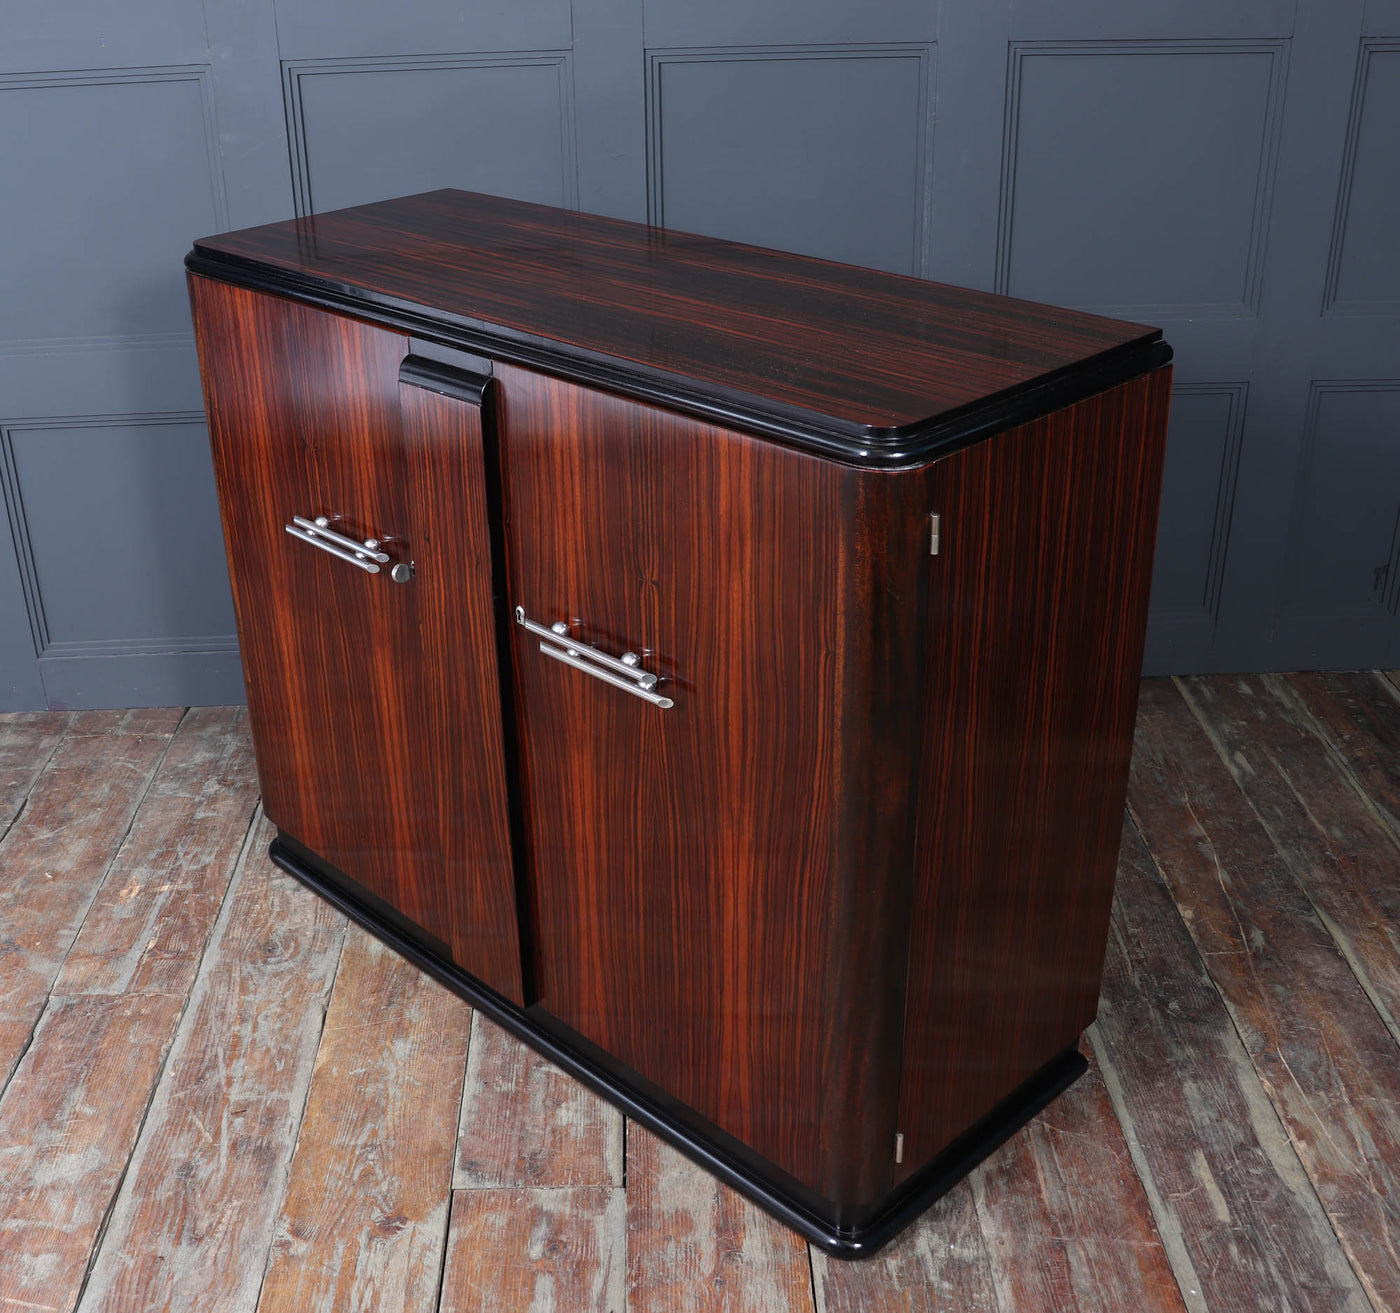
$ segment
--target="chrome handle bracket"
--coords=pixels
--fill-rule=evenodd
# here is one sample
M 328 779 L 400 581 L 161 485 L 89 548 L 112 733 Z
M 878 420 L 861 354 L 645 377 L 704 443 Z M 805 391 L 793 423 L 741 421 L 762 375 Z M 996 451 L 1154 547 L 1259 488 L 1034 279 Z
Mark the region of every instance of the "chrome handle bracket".
M 325 540 L 345 550 L 380 564 L 389 563 L 390 556 L 382 550 L 379 542 L 374 539 L 367 539 L 362 542 L 358 542 L 331 529 L 329 517 L 319 516 L 314 520 L 309 520 L 295 515 L 292 522 L 305 531 Z
M 567 624 L 561 621 L 547 627 L 528 619 L 522 605 L 515 608 L 515 622 L 540 639 L 540 649 L 542 653 L 664 709 L 674 707 L 673 700 L 657 692 L 658 675 L 639 669 L 640 658 L 634 653 L 628 652 L 617 658 L 572 638 Z
M 381 565 L 390 562 L 390 556 L 381 550 L 381 545 L 375 538 L 358 542 L 331 529 L 329 517 L 319 515 L 315 520 L 293 515 L 292 522 L 283 526 L 288 534 L 312 545 L 368 573 L 379 574 Z

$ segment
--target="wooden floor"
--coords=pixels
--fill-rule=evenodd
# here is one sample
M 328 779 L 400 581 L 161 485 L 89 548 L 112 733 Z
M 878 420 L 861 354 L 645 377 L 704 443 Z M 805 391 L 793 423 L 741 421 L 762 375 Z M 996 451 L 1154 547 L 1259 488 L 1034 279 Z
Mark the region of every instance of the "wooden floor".
M 1275 1310 L 1400 1309 L 1400 692 L 1384 674 L 1358 673 L 1146 682 L 1099 1021 L 1085 1042 L 1091 1072 L 877 1259 L 853 1265 L 825 1258 L 493 1027 L 270 865 L 242 711 L 229 708 L 0 716 L 0 1310 L 340 1310 L 773 1310 Z

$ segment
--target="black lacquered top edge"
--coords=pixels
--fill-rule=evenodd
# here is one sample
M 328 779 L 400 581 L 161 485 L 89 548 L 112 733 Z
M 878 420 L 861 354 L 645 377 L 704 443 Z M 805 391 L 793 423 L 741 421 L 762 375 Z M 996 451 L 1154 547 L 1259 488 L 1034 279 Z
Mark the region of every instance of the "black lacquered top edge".
M 863 468 L 905 469 L 927 464 L 1010 427 L 1026 423 L 1169 363 L 1174 353 L 1158 332 L 955 410 L 898 427 L 873 427 L 778 403 L 698 379 L 671 374 L 553 340 L 543 339 L 328 279 L 320 279 L 241 257 L 196 246 L 184 260 L 190 273 L 285 297 L 357 317 L 475 354 L 540 369 L 568 379 L 770 438 L 792 447 Z

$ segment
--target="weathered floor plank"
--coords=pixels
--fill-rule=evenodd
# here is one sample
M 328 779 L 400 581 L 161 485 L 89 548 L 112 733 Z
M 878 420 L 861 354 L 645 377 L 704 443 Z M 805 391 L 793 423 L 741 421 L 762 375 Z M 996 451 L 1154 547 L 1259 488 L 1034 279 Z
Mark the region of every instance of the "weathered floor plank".
M 817 1313 L 986 1313 L 1001 1313 L 970 1182 L 963 1180 L 937 1202 L 903 1234 L 872 1258 L 851 1262 L 833 1258 L 813 1247 L 810 1253 Z
M 1123 836 L 1098 1020 L 1090 1035 L 1188 1305 L 1194 1310 L 1254 1310 L 1258 1313 L 1361 1312 L 1369 1306 L 1178 911 L 1131 823 Z
M 1146 1313 L 1175 1313 L 1185 1306 L 1096 1064 L 1091 1060 L 1090 1071 L 974 1172 L 970 1180 L 1002 1308 L 1118 1313 L 1127 1308 Z
M 625 1302 L 626 1207 L 622 1190 L 603 1186 L 566 1189 L 471 1189 L 454 1192 L 440 1313 L 506 1313 L 507 1309 L 535 1313 L 624 1313 L 625 1308 L 641 1313 L 653 1306 Z
M 634 1312 L 697 1313 L 794 1313 L 814 1309 L 808 1249 L 799 1237 L 635 1123 L 627 1123 L 626 1170 L 628 1308 Z
M 473 1031 L 463 1098 L 454 1188 L 618 1186 L 622 1184 L 623 1132 L 622 1114 L 477 1012 L 473 1018 Z
M 184 1000 L 167 995 L 136 994 L 75 999 L 49 1008 L 0 1105 L 0 1309 L 71 1310 L 79 1293 L 91 1251 L 133 1145 Z
M 75 713 L 61 742 L 31 788 L 25 808 L 0 843 L 0 1089 L 5 1084 L 28 1043 L 55 978 L 168 745 L 182 713 L 170 710 Z
M 1266 675 L 1181 681 L 1183 694 L 1283 859 L 1309 898 L 1395 1038 L 1400 1041 L 1400 846 L 1360 796 L 1346 770 L 1314 731 L 1314 724 L 1284 682 Z
M 242 716 L 227 712 L 190 714 L 181 720 L 50 994 L 50 1000 L 0 1109 L 0 1236 L 22 1236 L 26 1263 L 12 1268 L 0 1262 L 0 1300 L 39 1301 L 71 1309 L 86 1269 L 88 1256 L 127 1162 L 194 977 L 207 930 L 234 870 L 257 794 L 246 736 L 233 732 Z M 175 914 L 163 919 L 127 915 L 150 885 L 176 885 L 179 899 L 155 896 Z M 70 970 L 75 959 L 100 966 L 122 957 L 158 961 L 157 971 Z M 172 939 L 160 931 L 164 922 L 192 923 L 191 907 L 205 910 L 199 934 Z M 66 999 L 62 993 L 73 984 L 99 987 Z
M 1132 814 L 1182 914 L 1354 1269 L 1374 1305 L 1400 1308 L 1400 1050 L 1177 689 L 1169 683 L 1148 680 L 1143 689 L 1129 797 Z
M 465 1062 L 459 1046 L 469 1010 L 355 930 L 345 945 L 341 918 L 266 865 L 267 825 L 246 830 L 255 790 L 242 712 L 225 709 L 0 716 L 0 1046 L 15 980 L 33 991 L 0 1101 L 0 1309 L 83 1310 L 433 1308 L 440 1261 L 443 1309 L 812 1310 L 826 1312 L 1180 1307 L 1162 1276 L 1164 1252 L 1191 1312 L 1395 1308 L 1400 1049 L 1385 1029 L 1400 920 L 1400 690 L 1375 673 L 1200 679 L 1147 685 L 1131 805 L 1155 851 L 1126 835 L 1099 1024 L 1090 1032 L 1104 1085 L 1083 1081 L 871 1263 L 829 1260 L 634 1125 L 625 1148 L 619 1115 L 480 1018 Z M 1145 1195 L 1124 1172 L 1125 1143 Z M 1146 1197 L 1162 1248 L 1144 1223 Z
M 20 811 L 34 782 L 47 764 L 68 726 L 71 716 L 65 712 L 36 712 L 32 713 L 0 713 L 0 839 L 4 835 Z
M 344 917 L 273 867 L 264 855 L 273 827 L 261 820 L 224 907 L 80 1305 L 86 1313 L 247 1310 L 254 1308 L 305 1100 L 345 926 Z
M 156 992 L 188 995 L 259 798 L 250 739 L 243 708 L 193 708 L 183 718 L 133 822 L 127 839 L 113 862 L 53 985 L 54 995 Z
M 350 927 L 342 954 L 259 1303 L 264 1313 L 339 1313 L 352 1308 L 429 1313 L 436 1307 L 451 1197 L 452 1162 L 472 1014 L 470 1007 L 358 927 Z
M 1362 795 L 1393 835 L 1400 837 L 1400 685 L 1400 671 L 1389 676 L 1375 671 L 1357 672 L 1310 672 L 1271 677 L 1287 686 L 1355 780 Z

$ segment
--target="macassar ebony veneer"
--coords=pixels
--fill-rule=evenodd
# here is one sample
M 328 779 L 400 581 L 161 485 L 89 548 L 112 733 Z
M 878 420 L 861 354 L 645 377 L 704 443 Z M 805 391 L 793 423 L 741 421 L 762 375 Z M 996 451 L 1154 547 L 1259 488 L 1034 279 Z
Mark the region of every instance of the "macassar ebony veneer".
M 977 292 L 499 198 L 445 190 L 198 241 L 187 263 L 260 777 L 279 862 L 491 1016 L 833 1253 L 871 1253 L 1084 1070 L 1076 1045 L 1096 1008 L 1140 669 L 1168 400 L 1170 352 L 1156 330 Z

